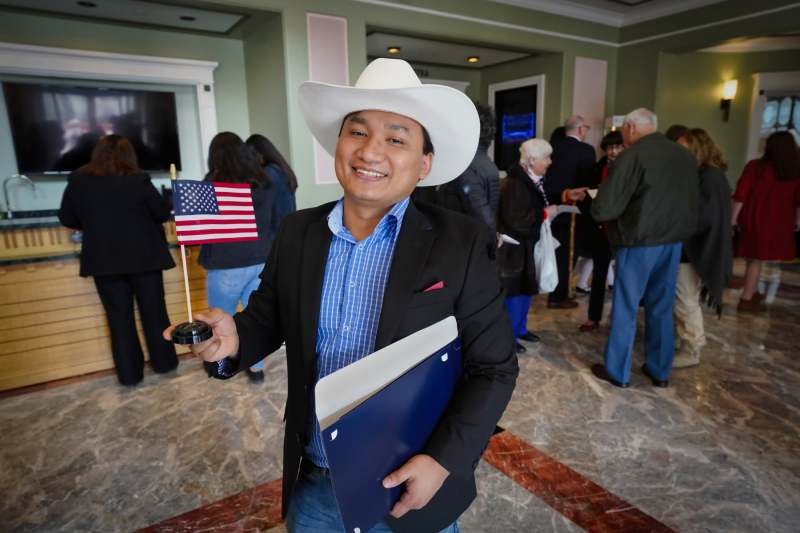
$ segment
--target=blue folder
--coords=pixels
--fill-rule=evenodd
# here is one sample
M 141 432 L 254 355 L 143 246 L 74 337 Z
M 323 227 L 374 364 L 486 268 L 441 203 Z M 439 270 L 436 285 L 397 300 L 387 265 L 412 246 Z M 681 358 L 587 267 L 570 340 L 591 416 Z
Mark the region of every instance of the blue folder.
M 438 423 L 462 374 L 460 343 L 455 318 L 448 318 L 420 331 L 366 357 L 320 380 L 315 391 L 317 411 L 334 489 L 346 532 L 365 533 L 386 517 L 405 489 L 403 484 L 390 490 L 383 487 L 382 480 L 423 449 Z

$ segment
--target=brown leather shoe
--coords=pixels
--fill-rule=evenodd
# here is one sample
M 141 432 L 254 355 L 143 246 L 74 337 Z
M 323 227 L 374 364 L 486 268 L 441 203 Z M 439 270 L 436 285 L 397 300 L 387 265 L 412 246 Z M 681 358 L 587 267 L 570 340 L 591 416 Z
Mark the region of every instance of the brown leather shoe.
M 566 299 L 561 301 L 555 302 L 548 302 L 547 307 L 550 309 L 572 309 L 577 308 L 579 304 L 576 300 L 572 299 Z
M 584 332 L 592 332 L 598 329 L 599 327 L 599 323 L 597 322 L 591 321 L 587 321 L 587 322 L 579 326 L 579 331 Z

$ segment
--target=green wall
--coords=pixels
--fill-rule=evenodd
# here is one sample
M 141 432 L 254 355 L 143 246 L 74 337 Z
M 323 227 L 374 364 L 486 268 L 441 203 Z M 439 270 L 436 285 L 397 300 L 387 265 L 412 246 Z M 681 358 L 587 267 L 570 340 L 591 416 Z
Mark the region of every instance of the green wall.
M 247 133 L 249 129 L 243 48 L 241 40 L 159 30 L 147 29 L 118 24 L 52 17 L 0 10 L 0 40 L 13 43 L 108 52 L 214 61 L 220 63 L 215 72 L 215 97 L 219 129 Z
M 284 34 L 281 14 L 274 13 L 254 15 L 242 28 L 247 89 L 249 117 L 251 133 L 259 133 L 269 138 L 287 159 L 291 161 L 291 155 L 288 124 L 287 97 L 283 39 Z
M 655 107 L 659 117 L 660 129 L 664 130 L 672 123 L 682 123 L 691 127 L 701 127 L 707 130 L 720 146 L 729 162 L 728 177 L 732 184 L 736 182 L 746 161 L 747 143 L 754 82 L 751 74 L 765 72 L 800 71 L 800 50 L 785 50 L 753 53 L 717 53 L 701 52 L 681 54 L 662 54 L 658 66 L 658 84 Z M 723 82 L 730 79 L 738 79 L 738 92 L 732 104 L 729 121 L 724 123 L 719 105 Z
M 662 52 L 673 53 L 691 52 L 730 40 L 749 36 L 778 35 L 784 33 L 796 32 L 800 24 L 800 6 L 795 2 L 776 0 L 768 2 L 754 2 L 747 0 L 729 0 L 723 3 L 704 7 L 657 20 L 626 27 L 622 31 L 617 66 L 617 82 L 614 109 L 615 114 L 623 114 L 638 107 L 653 108 L 656 104 L 656 92 L 660 82 L 659 73 L 659 63 Z M 749 17 L 719 25 L 707 26 L 731 18 L 742 17 L 752 13 L 789 7 L 779 12 Z M 679 31 L 699 26 L 703 27 L 690 31 Z M 655 39 L 651 38 L 662 34 L 671 34 Z M 648 39 L 643 42 L 636 42 L 640 39 Z

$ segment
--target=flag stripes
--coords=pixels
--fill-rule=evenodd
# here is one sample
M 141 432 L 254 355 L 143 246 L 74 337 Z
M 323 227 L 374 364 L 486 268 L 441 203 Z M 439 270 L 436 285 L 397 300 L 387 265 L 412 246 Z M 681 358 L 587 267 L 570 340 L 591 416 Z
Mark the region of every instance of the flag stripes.
M 239 184 L 215 182 L 205 182 L 190 180 L 175 180 L 173 191 L 173 203 L 177 235 L 179 244 L 203 244 L 219 242 L 233 242 L 249 240 L 255 240 L 259 238 L 252 201 L 252 194 L 249 184 Z

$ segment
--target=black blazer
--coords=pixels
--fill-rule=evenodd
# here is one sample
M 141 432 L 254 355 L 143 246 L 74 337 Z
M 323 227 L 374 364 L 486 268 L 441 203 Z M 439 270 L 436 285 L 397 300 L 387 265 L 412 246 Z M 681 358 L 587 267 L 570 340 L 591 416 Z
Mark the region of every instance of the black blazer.
M 539 292 L 533 255 L 534 246 L 539 241 L 541 225 L 544 219 L 545 198 L 521 166 L 517 163 L 508 172 L 508 176 L 503 180 L 498 215 L 498 231 L 508 235 L 519 241 L 519 245 L 504 243 L 497 252 L 497 261 L 501 282 L 508 296 L 527 295 L 534 295 Z
M 476 494 L 474 470 L 512 393 L 518 371 L 512 335 L 493 263 L 488 258 L 485 226 L 462 215 L 420 202 L 416 207 L 412 201 L 407 208 L 396 245 L 384 295 L 375 346 L 377 350 L 451 315 L 456 317 L 462 342 L 464 375 L 446 411 L 424 450 L 451 473 L 438 493 L 424 509 L 407 513 L 402 519 L 385 518 L 397 532 L 437 532 L 451 523 L 469 506 Z M 240 342 L 239 367 L 248 367 L 286 343 L 288 378 L 283 467 L 283 511 L 285 515 L 298 475 L 304 447 L 308 441 L 309 401 L 315 385 L 315 348 L 323 279 L 331 235 L 326 221 L 334 203 L 290 214 L 282 224 L 258 289 L 252 293 L 247 308 L 235 317 Z M 441 280 L 445 284 L 442 290 L 422 292 Z
M 58 215 L 62 225 L 83 231 L 80 261 L 80 276 L 86 276 L 138 273 L 173 268 L 175 264 L 169 252 L 162 224 L 170 218 L 171 207 L 152 184 L 146 173 L 124 176 L 93 176 L 70 174 Z
M 593 169 L 596 158 L 594 149 L 588 144 L 568 136 L 555 143 L 551 157 L 552 163 L 546 174 L 545 187 L 550 203 L 555 205 L 563 203 L 561 197 L 564 190 L 575 187 L 587 180 Z M 559 217 L 563 219 L 569 219 L 569 217 Z

